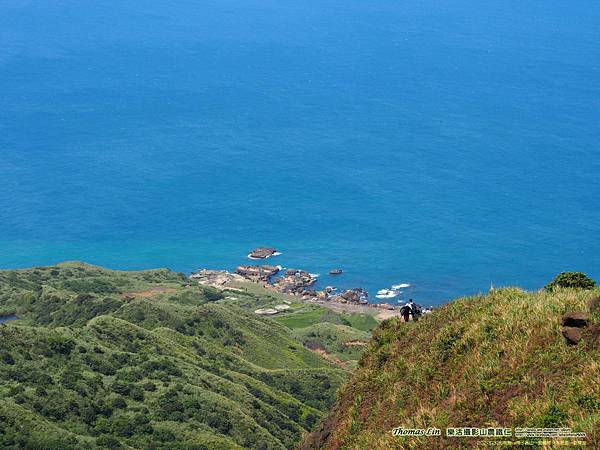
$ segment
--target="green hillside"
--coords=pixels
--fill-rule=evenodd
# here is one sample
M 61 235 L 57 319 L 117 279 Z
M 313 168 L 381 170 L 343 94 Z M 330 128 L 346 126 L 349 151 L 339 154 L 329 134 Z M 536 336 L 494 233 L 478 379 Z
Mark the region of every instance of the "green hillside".
M 358 362 L 367 343 L 370 337 L 369 333 L 352 328 L 348 326 L 326 322 L 316 324 L 295 330 L 294 334 L 299 341 L 306 347 L 314 350 L 336 361 L 343 367 L 350 368 L 354 368 Z
M 302 449 L 430 449 L 489 448 L 490 444 L 497 448 L 579 448 L 579 444 L 530 442 L 526 445 L 518 442 L 495 444 L 480 438 L 424 437 L 394 437 L 391 432 L 394 427 L 417 428 L 436 427 L 444 431 L 448 427 L 569 427 L 587 434 L 586 448 L 600 448 L 600 290 L 557 289 L 552 292 L 529 293 L 518 289 L 504 289 L 482 296 L 456 300 L 417 322 L 404 323 L 396 319 L 383 322 L 375 333 L 350 381 L 344 386 L 332 413 L 304 442 Z M 562 315 L 572 312 L 586 312 L 590 318 L 578 344 L 570 345 L 563 336 Z
M 361 331 L 370 333 L 377 327 L 378 323 L 372 314 L 356 313 L 351 314 L 347 313 L 338 313 L 326 308 L 315 305 L 301 305 L 303 306 L 289 314 L 276 317 L 275 320 L 293 329 L 299 329 L 309 327 L 321 323 L 328 323 L 350 327 Z
M 16 314 L 20 319 L 0 326 L 0 448 L 49 448 L 233 449 L 237 448 L 280 449 L 293 448 L 333 404 L 336 390 L 347 377 L 346 371 L 304 347 L 289 328 L 271 319 L 260 318 L 250 311 L 255 306 L 274 300 L 246 291 L 224 291 L 188 284 L 186 277 L 168 270 L 122 272 L 76 263 L 69 263 L 52 267 L 0 272 L 0 315 Z

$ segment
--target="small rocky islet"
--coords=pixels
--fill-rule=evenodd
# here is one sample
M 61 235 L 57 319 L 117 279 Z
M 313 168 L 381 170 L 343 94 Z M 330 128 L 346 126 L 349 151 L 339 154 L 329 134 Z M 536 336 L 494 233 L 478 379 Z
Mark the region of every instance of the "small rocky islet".
M 258 247 L 248 254 L 248 258 L 253 259 L 266 259 L 280 254 L 277 250 L 277 249 L 270 247 Z

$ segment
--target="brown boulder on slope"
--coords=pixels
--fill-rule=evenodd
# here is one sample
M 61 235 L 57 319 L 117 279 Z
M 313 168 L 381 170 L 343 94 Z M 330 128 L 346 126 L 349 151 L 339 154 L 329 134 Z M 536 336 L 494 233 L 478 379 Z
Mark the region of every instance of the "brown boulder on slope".
M 586 327 L 589 323 L 589 314 L 582 312 L 571 312 L 573 313 L 568 313 L 563 316 L 562 323 L 563 327 L 571 327 L 582 328 Z
M 582 337 L 582 329 L 575 327 L 563 327 L 562 333 L 566 340 L 568 344 L 572 345 L 576 345 L 581 341 Z

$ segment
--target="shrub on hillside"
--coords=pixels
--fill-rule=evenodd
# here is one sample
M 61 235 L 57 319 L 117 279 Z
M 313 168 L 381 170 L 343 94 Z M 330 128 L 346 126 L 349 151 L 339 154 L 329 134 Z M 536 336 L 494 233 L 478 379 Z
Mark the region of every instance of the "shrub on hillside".
M 49 337 L 48 342 L 49 347 L 52 352 L 61 354 L 65 355 L 69 355 L 76 343 L 71 339 L 67 337 L 58 335 L 60 336 L 53 336 Z
M 118 290 L 109 280 L 97 279 L 69 279 L 63 282 L 62 285 L 63 289 L 69 290 L 78 293 L 83 293 L 88 294 L 90 293 L 105 294 L 118 292 Z
M 563 272 L 558 275 L 547 285 L 545 287 L 546 290 L 551 291 L 556 288 L 590 289 L 591 289 L 595 286 L 596 282 L 585 274 L 581 272 Z

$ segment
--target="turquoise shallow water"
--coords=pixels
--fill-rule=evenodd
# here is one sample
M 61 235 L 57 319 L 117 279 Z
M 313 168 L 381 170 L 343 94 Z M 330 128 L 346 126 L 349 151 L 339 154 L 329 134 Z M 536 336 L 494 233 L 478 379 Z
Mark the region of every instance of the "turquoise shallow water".
M 333 282 L 342 287 L 364 286 L 371 291 L 405 281 L 415 286 L 408 294 L 423 303 L 440 303 L 456 296 L 489 289 L 490 284 L 539 288 L 561 270 L 583 270 L 600 279 L 600 5 L 592 0 L 481 1 L 475 6 L 466 0 L 348 1 L 156 1 L 140 2 L 4 0 L 0 10 L 0 267 L 22 267 L 77 259 L 118 268 L 168 267 L 187 272 L 202 266 L 233 269 L 257 245 L 277 246 L 284 254 L 274 262 L 323 274 L 338 265 L 347 271 Z

